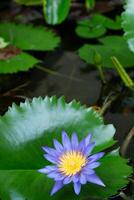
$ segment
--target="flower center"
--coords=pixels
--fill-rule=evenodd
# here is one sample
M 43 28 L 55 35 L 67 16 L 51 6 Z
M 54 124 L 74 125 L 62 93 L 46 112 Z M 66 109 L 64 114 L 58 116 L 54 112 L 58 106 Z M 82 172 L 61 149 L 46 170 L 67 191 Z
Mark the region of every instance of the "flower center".
M 67 176 L 71 176 L 76 174 L 77 173 L 81 171 L 82 167 L 84 167 L 85 166 L 87 161 L 85 156 L 80 152 L 76 151 L 69 151 L 71 152 L 67 152 L 60 157 L 60 161 L 58 165 L 59 170 L 65 175 Z

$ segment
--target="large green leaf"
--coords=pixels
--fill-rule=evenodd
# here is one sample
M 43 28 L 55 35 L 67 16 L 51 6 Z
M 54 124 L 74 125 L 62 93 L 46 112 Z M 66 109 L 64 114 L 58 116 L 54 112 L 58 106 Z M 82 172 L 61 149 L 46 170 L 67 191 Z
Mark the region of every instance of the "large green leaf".
M 125 32 L 124 36 L 128 43 L 130 50 L 134 52 L 134 0 L 127 0 L 126 3 L 127 1 L 125 8 L 125 10 L 122 15 L 122 26 Z
M 92 45 L 90 44 L 86 44 L 79 49 L 79 54 L 80 58 L 84 60 L 88 63 L 90 64 L 94 64 L 94 60 L 96 53 L 96 52 L 100 54 L 102 58 L 103 66 L 108 68 L 113 67 L 113 64 L 111 60 L 111 57 L 114 56 L 119 60 L 121 61 L 123 66 L 126 67 L 133 67 L 134 65 L 134 54 L 130 51 L 126 42 L 124 38 L 119 36 L 108 36 L 98 40 L 103 44 Z
M 44 5 L 43 9 L 45 17 L 46 20 L 48 24 L 51 24 L 55 25 L 56 24 L 60 24 L 67 16 L 69 12 L 71 1 L 69 0 L 43 0 Z
M 34 5 L 38 5 L 42 4 L 43 0 L 15 0 L 17 3 L 22 4 L 29 6 Z
M 72 189 L 72 185 L 65 186 L 65 187 L 51 198 L 49 194 L 53 184 L 53 180 L 49 179 L 45 175 L 38 173 L 38 169 L 44 167 L 48 162 L 43 157 L 43 152 L 41 149 L 42 145 L 52 146 L 52 142 L 53 138 L 61 139 L 61 131 L 66 130 L 68 134 L 70 134 L 75 131 L 80 139 L 87 135 L 90 131 L 93 135 L 93 140 L 96 141 L 96 146 L 94 150 L 94 153 L 105 149 L 106 148 L 111 146 L 114 142 L 113 137 L 115 130 L 112 125 L 105 125 L 98 113 L 91 108 L 87 108 L 74 101 L 68 104 L 64 100 L 63 98 L 58 99 L 55 97 L 50 98 L 46 97 L 45 99 L 35 97 L 31 103 L 27 101 L 19 106 L 14 104 L 4 116 L 0 118 L 0 162 L 0 197 L 4 200 L 45 200 L 43 199 L 50 200 L 50 199 L 57 200 L 61 199 L 70 200 L 68 199 L 77 200 L 82 200 L 91 196 L 100 199 L 106 199 L 110 196 L 117 193 L 117 191 L 128 183 L 126 178 L 131 172 L 131 168 L 126 165 L 127 160 L 121 158 L 116 151 L 105 156 L 101 161 L 101 167 L 97 168 L 96 172 L 106 184 L 105 188 L 92 184 L 88 184 L 82 187 L 82 191 L 79 196 L 75 195 Z
M 127 161 L 121 158 L 116 151 L 110 154 L 106 155 L 101 161 L 102 165 L 96 170 L 97 174 L 102 178 L 106 185 L 106 188 L 100 187 L 96 185 L 88 183 L 85 187 L 85 184 L 82 188 L 81 194 L 78 196 L 75 195 L 72 188 L 72 185 L 66 186 L 54 196 L 50 198 L 50 192 L 53 186 L 53 181 L 45 176 L 38 173 L 36 169 L 32 169 L 27 167 L 26 169 L 5 169 L 7 170 L 1 169 L 0 172 L 0 194 L 3 200 L 44 200 L 44 199 L 48 200 L 52 199 L 57 200 L 61 199 L 70 200 L 68 199 L 75 200 L 80 200 L 87 199 L 91 197 L 98 199 L 102 199 L 102 200 L 106 199 L 110 196 L 117 193 L 117 191 L 126 185 L 129 181 L 125 178 L 132 173 L 132 169 L 126 165 Z
M 31 68 L 35 66 L 39 61 L 40 60 L 38 60 L 32 56 L 26 53 L 23 52 L 19 54 L 8 59 L 4 60 L 0 60 L 0 73 L 14 73 L 20 71 L 26 71 Z
M 89 19 L 86 19 L 78 21 L 78 24 L 76 28 L 76 32 L 80 37 L 87 38 L 96 38 L 101 36 L 105 34 L 107 29 L 107 28 L 115 30 L 121 29 L 121 20 L 119 16 L 116 17 L 116 21 L 113 21 L 113 20 L 109 18 L 104 16 L 105 15 L 95 14 Z
M 58 37 L 50 30 L 42 26 L 38 27 L 35 27 L 31 25 L 18 24 L 8 23 L 1 23 L 0 26 L 0 34 L 5 40 L 11 42 L 9 43 L 23 50 L 38 50 L 45 51 L 52 50 L 56 47 L 57 47 L 60 41 L 59 37 Z

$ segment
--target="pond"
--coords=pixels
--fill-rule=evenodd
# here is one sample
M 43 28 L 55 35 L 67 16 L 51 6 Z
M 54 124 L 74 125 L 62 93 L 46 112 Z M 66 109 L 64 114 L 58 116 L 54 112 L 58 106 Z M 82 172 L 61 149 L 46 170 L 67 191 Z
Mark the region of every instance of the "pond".
M 74 99 L 87 107 L 91 107 L 103 116 L 105 124 L 113 124 L 116 129 L 114 137 L 117 142 L 113 146 L 109 145 L 105 152 L 111 151 L 120 147 L 119 151 L 121 156 L 129 159 L 128 163 L 133 169 L 134 165 L 134 137 L 131 136 L 133 131 L 134 121 L 134 89 L 127 84 L 122 77 L 127 75 L 120 72 L 113 67 L 106 67 L 110 59 L 108 56 L 116 56 L 124 66 L 128 61 L 128 65 L 125 71 L 131 80 L 133 80 L 134 74 L 134 62 L 133 58 L 134 52 L 130 51 L 126 44 L 122 40 L 125 29 L 117 28 L 118 24 L 114 25 L 109 19 L 113 20 L 124 12 L 123 5 L 123 1 L 119 1 L 111 0 L 110 2 L 106 1 L 88 1 L 95 4 L 94 8 L 86 9 L 84 1 L 72 1 L 72 5 L 71 10 L 66 19 L 60 23 L 53 25 L 45 20 L 42 11 L 42 5 L 26 6 L 14 1 L 0 1 L 0 23 L 6 22 L 17 23 L 21 23 L 27 25 L 32 24 L 35 26 L 46 26 L 54 32 L 61 40 L 52 51 L 38 49 L 34 50 L 23 47 L 21 50 L 31 55 L 41 61 L 25 71 L 20 69 L 15 73 L 11 73 L 12 66 L 15 66 L 15 61 L 8 72 L 8 66 L 2 63 L 5 60 L 20 54 L 20 52 L 15 53 L 11 49 L 6 55 L 12 56 L 3 60 L 3 50 L 0 49 L 0 115 L 4 118 L 9 106 L 12 106 L 13 102 L 18 105 L 27 99 L 31 102 L 34 97 L 58 96 L 57 97 L 65 96 L 65 100 L 69 103 Z M 31 200 L 37 200 L 36 192 L 25 189 L 21 191 L 18 179 L 16 177 L 16 182 L 11 178 L 6 184 L 14 193 L 0 186 L 0 198 L 3 200 L 13 199 L 14 200 L 18 199 L 22 200 L 26 199 Z M 101 36 L 87 38 L 88 34 L 98 34 L 98 26 L 101 26 L 101 20 L 95 31 L 91 33 L 95 21 L 95 26 L 100 17 L 95 19 L 90 25 L 91 30 L 83 30 L 76 35 L 77 21 L 82 20 L 91 20 L 91 16 L 97 13 L 108 18 L 104 19 L 103 26 L 107 23 L 107 27 L 101 27 L 103 32 Z M 132 173 L 129 176 L 129 182 L 122 187 L 117 189 L 117 193 L 113 193 L 112 197 L 109 196 L 101 199 L 121 199 L 130 200 L 134 199 L 134 181 Z M 99 66 L 104 55 L 109 58 L 104 59 L 101 68 L 105 80 L 101 77 L 99 69 L 93 62 L 94 57 L 87 58 L 87 53 L 80 53 L 80 49 L 86 44 L 91 44 L 89 54 L 92 55 L 93 47 L 98 54 Z M 2 171 L 4 166 L 4 162 L 11 163 L 14 161 L 17 163 L 14 159 L 5 161 L 2 156 L 8 156 L 8 147 L 6 151 L 0 143 L 1 150 L 6 153 L 0 154 L 0 158 L 3 163 L 0 167 L 0 184 L 2 183 L 3 177 L 7 178 Z M 116 38 L 109 42 L 106 47 L 102 48 L 102 44 L 98 43 L 98 38 L 106 37 L 117 36 L 121 38 L 119 42 Z M 3 141 L 3 133 L 8 129 L 8 125 L 14 124 L 16 120 L 12 114 L 13 121 L 7 123 L 7 128 L 5 123 L 5 130 L 3 124 L 0 135 Z M 72 199 L 99 199 L 88 195 L 85 192 L 86 196 L 79 198 L 72 196 Z M 0 26 L 0 37 L 4 38 L 4 26 Z M 17 121 L 19 127 L 22 127 L 22 141 L 25 136 L 23 126 Z M 16 161 L 19 156 L 23 159 L 23 153 L 17 154 L 16 152 Z M 11 127 L 11 131 L 16 135 L 17 129 Z M 61 199 L 63 194 L 59 192 L 59 196 L 54 196 Z M 20 34 L 16 27 L 14 35 Z M 42 187 L 41 183 L 37 185 L 31 184 L 34 188 L 35 186 Z M 108 28 L 110 23 L 112 23 L 113 29 Z M 2 66 L 6 68 L 7 72 L 2 71 Z M 39 142 L 37 137 L 37 143 L 30 144 L 36 146 Z M 30 38 L 25 38 L 24 41 L 31 41 Z M 116 171 L 118 172 L 122 171 L 119 166 Z M 22 122 L 25 117 L 25 111 L 22 117 Z M 30 121 L 29 128 L 34 122 Z M 38 187 L 37 195 L 41 191 Z M 54 123 L 48 132 L 53 129 Z M 65 193 L 70 192 L 68 187 Z M 18 148 L 23 149 L 23 144 Z M 27 117 L 26 120 L 27 121 L 32 119 Z M 41 194 L 39 200 L 43 199 Z M 80 26 L 85 28 L 88 25 Z M 82 32 L 86 36 L 81 36 Z M 38 43 L 38 35 L 36 35 L 37 41 Z M 17 41 L 14 36 L 13 41 Z M 16 163 L 15 170 L 18 167 Z M 38 127 L 37 132 L 41 129 Z M 22 30 L 22 38 L 24 33 Z M 102 57 L 100 59 L 100 51 Z M 15 152 L 15 148 L 11 148 Z M 36 165 L 32 167 L 36 169 Z M 8 166 L 4 169 L 8 170 Z M 43 198 L 49 199 L 47 196 Z M 5 42 L 8 42 L 6 37 Z M 26 169 L 25 164 L 23 169 Z M 24 61 L 23 66 L 26 65 Z M 10 133 L 8 140 L 10 140 Z M 21 36 L 19 40 L 21 41 Z M 37 155 L 39 154 L 35 151 Z

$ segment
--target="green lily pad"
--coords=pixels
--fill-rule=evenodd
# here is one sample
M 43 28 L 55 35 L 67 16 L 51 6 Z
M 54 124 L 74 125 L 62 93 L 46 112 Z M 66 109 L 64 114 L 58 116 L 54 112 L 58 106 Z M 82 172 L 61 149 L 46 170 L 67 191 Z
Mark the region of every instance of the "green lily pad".
M 116 18 L 116 21 L 113 21 L 113 20 L 109 18 L 99 14 L 97 14 L 93 15 L 90 19 L 86 19 L 78 21 L 77 25 L 76 30 L 77 35 L 84 38 L 96 38 L 101 36 L 105 34 L 107 30 L 107 28 L 115 30 L 121 29 L 121 19 L 118 15 Z
M 19 54 L 8 59 L 4 60 L 0 60 L 0 73 L 3 74 L 11 73 L 15 73 L 19 71 L 26 71 L 33 67 L 38 63 L 39 63 L 39 60 L 30 55 L 26 53 L 23 52 Z
M 128 43 L 130 50 L 134 52 L 134 1 L 132 0 L 128 0 L 126 1 L 125 10 L 122 15 L 122 26 L 125 32 L 124 36 Z
M 88 63 L 90 64 L 94 64 L 94 59 L 96 52 L 99 53 L 102 59 L 102 65 L 107 68 L 112 68 L 113 66 L 113 64 L 110 58 L 113 56 L 114 56 L 119 60 L 121 61 L 123 66 L 126 67 L 133 67 L 134 63 L 134 54 L 130 51 L 126 42 L 124 38 L 119 36 L 109 36 L 99 39 L 99 42 L 102 44 L 91 45 L 93 44 L 86 44 L 80 48 L 78 52 L 81 59 L 82 59 Z
M 96 143 L 96 145 L 93 153 L 101 151 L 109 147 L 115 143 L 113 139 L 115 131 L 114 127 L 111 125 L 105 125 L 101 116 L 91 108 L 86 108 L 85 106 L 81 106 L 79 102 L 73 101 L 70 103 L 65 103 L 64 98 L 57 99 L 55 96 L 50 98 L 46 97 L 45 99 L 39 98 L 34 98 L 32 102 L 27 101 L 19 106 L 13 105 L 4 116 L 0 117 L 0 161 L 0 198 L 3 200 L 13 200 L 17 199 L 22 200 L 48 200 L 52 199 L 55 200 L 64 199 L 81 200 L 85 198 L 94 197 L 98 199 L 106 199 L 110 196 L 116 194 L 119 189 L 125 186 L 128 182 L 127 177 L 133 170 L 127 165 L 127 161 L 119 156 L 118 151 L 111 152 L 101 159 L 101 166 L 97 168 L 96 172 L 106 184 L 106 188 L 92 184 L 88 184 L 82 187 L 82 193 L 78 196 L 74 194 L 71 184 L 66 186 L 52 197 L 50 197 L 50 191 L 53 184 L 53 180 L 38 172 L 37 170 L 45 166 L 47 162 L 43 157 L 43 152 L 41 148 L 43 146 L 52 146 L 53 137 L 61 141 L 61 131 L 64 130 L 70 135 L 74 132 L 76 132 L 80 140 L 90 132 L 92 133 L 93 139 Z
M 52 50 L 57 47 L 60 41 L 59 37 L 54 34 L 55 33 L 45 27 L 41 26 L 37 27 L 35 27 L 31 25 L 18 24 L 10 23 L 0 23 L 0 34 L 6 41 L 10 42 L 10 44 L 15 46 L 21 49 L 22 50 L 33 50 L 48 51 Z
M 35 27 L 31 25 L 18 24 L 10 23 L 0 23 L 0 34 L 2 38 L 6 41 L 7 41 L 10 46 L 16 47 L 21 50 L 31 50 L 48 51 L 52 50 L 57 47 L 60 41 L 59 37 L 55 35 L 55 33 L 45 27 Z M 22 53 L 12 57 L 9 59 L 0 60 L 0 73 L 12 73 L 20 71 L 25 71 L 36 65 L 39 61 L 35 58 L 29 54 L 27 53 L 22 52 Z

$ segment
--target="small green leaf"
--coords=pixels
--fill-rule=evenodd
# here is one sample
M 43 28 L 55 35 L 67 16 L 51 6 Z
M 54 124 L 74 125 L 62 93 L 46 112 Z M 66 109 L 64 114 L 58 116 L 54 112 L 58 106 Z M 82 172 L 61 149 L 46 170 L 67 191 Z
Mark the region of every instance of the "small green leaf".
M 52 50 L 56 47 L 57 47 L 60 41 L 59 37 L 58 37 L 50 30 L 45 27 L 35 27 L 31 25 L 18 24 L 10 23 L 1 23 L 0 26 L 0 34 L 5 40 L 11 42 L 9 43 L 23 50 L 36 50 L 47 51 Z
M 107 29 L 107 28 L 115 30 L 121 29 L 121 19 L 118 15 L 116 18 L 116 21 L 114 21 L 109 18 L 99 14 L 97 14 L 93 15 L 90 19 L 86 19 L 78 21 L 78 26 L 76 28 L 76 32 L 78 35 L 79 36 L 85 38 L 96 38 L 101 36 L 105 34 Z
M 105 149 L 114 144 L 113 136 L 115 132 L 113 125 L 105 125 L 101 116 L 91 108 L 86 108 L 85 106 L 81 106 L 79 102 L 73 101 L 70 103 L 65 103 L 64 98 L 57 99 L 56 97 L 48 98 L 47 96 L 45 99 L 39 98 L 34 98 L 32 102 L 27 101 L 19 106 L 13 105 L 4 116 L 0 117 L 0 161 L 0 198 L 3 200 L 13 200 L 17 199 L 24 200 L 44 200 L 44 198 L 47 200 L 53 199 L 54 200 L 64 199 L 81 200 L 93 197 L 99 199 L 106 199 L 110 196 L 115 194 L 128 183 L 127 176 L 129 176 L 132 171 L 131 167 L 127 166 L 127 161 L 119 156 L 118 151 L 115 151 L 107 154 L 101 161 L 101 166 L 96 169 L 96 172 L 106 185 L 106 188 L 93 184 L 87 184 L 82 187 L 82 192 L 78 196 L 74 194 L 71 184 L 66 186 L 52 197 L 50 197 L 50 191 L 54 183 L 53 180 L 38 172 L 37 170 L 45 166 L 47 162 L 43 157 L 43 152 L 41 148 L 43 146 L 52 146 L 52 142 L 54 138 L 61 140 L 61 131 L 64 130 L 70 135 L 74 132 L 76 132 L 80 140 L 90 132 L 93 136 L 92 140 L 96 142 L 94 153 Z
M 113 64 L 110 58 L 113 56 L 117 57 L 118 60 L 122 60 L 121 61 L 124 67 L 133 67 L 134 63 L 134 57 L 133 53 L 129 50 L 128 46 L 124 38 L 119 36 L 108 36 L 98 40 L 103 44 L 90 45 L 92 44 L 86 44 L 82 47 L 79 50 L 79 54 L 80 58 L 84 60 L 88 63 L 90 64 L 94 64 L 94 57 L 96 52 L 98 52 L 102 58 L 102 63 L 104 67 L 111 68 L 113 67 Z
M 116 16 L 115 21 L 107 17 L 106 18 L 105 25 L 108 29 L 115 30 L 120 30 L 121 28 L 121 17 L 120 16 Z
M 125 32 L 124 36 L 128 43 L 130 50 L 134 52 L 134 1 L 132 0 L 128 0 L 126 1 L 125 10 L 122 15 L 122 26 Z
M 69 12 L 71 1 L 69 0 L 43 0 L 44 7 L 43 9 L 45 17 L 46 20 L 48 24 L 54 24 L 52 25 L 59 24 L 63 21 L 64 21 L 67 16 Z
M 40 60 L 38 60 L 32 56 L 26 53 L 21 52 L 23 53 L 17 55 L 5 60 L 0 60 L 0 73 L 4 73 L 2 74 L 9 73 L 14 73 L 20 71 L 26 71 L 31 68 L 35 66 L 39 61 Z
M 41 5 L 43 2 L 43 0 L 15 0 L 17 4 L 18 3 L 21 4 L 28 6 L 37 5 Z

